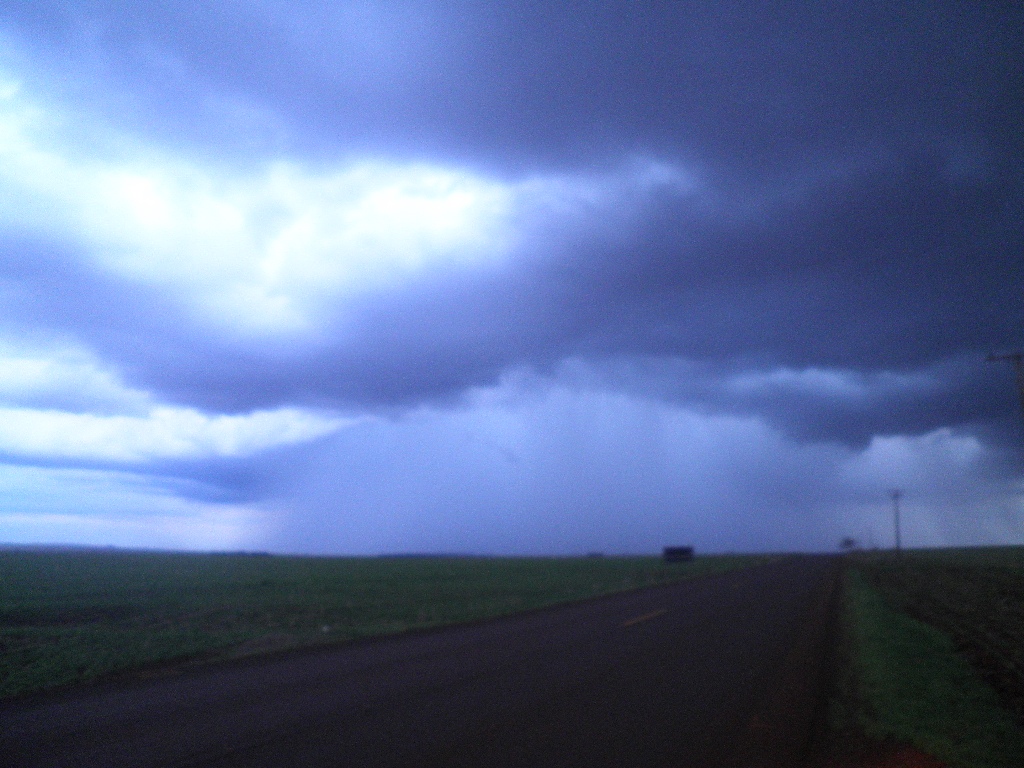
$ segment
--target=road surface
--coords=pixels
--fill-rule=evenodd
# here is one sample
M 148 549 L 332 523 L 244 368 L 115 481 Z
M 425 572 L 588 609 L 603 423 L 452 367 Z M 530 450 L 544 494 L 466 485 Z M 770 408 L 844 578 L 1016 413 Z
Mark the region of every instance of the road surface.
M 212 766 L 223 767 L 349 766 L 587 766 L 790 766 L 806 742 L 819 697 L 829 603 L 835 582 L 836 560 L 825 557 L 795 557 L 764 566 L 463 627 L 191 670 L 174 677 L 87 688 L 53 697 L 0 705 L 0 762 L 15 766 Z

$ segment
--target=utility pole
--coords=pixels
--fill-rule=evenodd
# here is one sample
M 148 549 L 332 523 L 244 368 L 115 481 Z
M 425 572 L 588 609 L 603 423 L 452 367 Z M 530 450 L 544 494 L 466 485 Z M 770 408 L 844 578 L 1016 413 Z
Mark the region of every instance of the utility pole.
M 1002 355 L 990 354 L 987 358 L 988 361 L 1009 361 L 1014 365 L 1022 418 L 1024 418 L 1024 353 L 1016 352 Z
M 898 489 L 894 489 L 889 493 L 893 501 L 894 520 L 895 542 L 895 549 L 897 558 L 901 556 L 901 541 L 900 510 L 899 503 L 902 496 L 902 491 Z

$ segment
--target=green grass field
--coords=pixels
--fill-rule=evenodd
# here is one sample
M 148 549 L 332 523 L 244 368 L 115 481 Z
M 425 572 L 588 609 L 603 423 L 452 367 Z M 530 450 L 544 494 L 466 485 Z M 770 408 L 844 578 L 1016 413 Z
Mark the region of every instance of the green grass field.
M 771 559 L 763 556 L 706 556 L 686 564 L 666 565 L 654 557 L 522 558 L 343 558 L 210 554 L 146 553 L 119 551 L 42 551 L 0 550 L 0 696 L 12 696 L 185 661 L 202 662 L 489 618 L 524 610 L 746 566 Z
M 874 738 L 891 738 L 911 743 L 953 767 L 1021 766 L 1024 753 L 1024 584 L 1024 547 L 915 550 L 898 559 L 890 553 L 856 555 L 847 580 L 844 629 L 848 668 L 846 678 L 846 706 L 865 733 Z
M 1024 724 L 1024 547 L 916 550 L 898 560 L 892 557 L 879 557 L 866 561 L 864 571 L 874 588 L 880 591 L 894 607 L 950 635 L 958 650 L 999 694 L 1004 705 Z

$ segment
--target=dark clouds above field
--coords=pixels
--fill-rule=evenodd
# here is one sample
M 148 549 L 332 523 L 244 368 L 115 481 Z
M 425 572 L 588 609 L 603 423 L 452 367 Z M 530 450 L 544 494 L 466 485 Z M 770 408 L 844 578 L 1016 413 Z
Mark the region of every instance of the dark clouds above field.
M 645 551 L 679 539 L 712 549 L 830 548 L 844 534 L 888 543 L 887 489 L 905 488 L 911 542 L 962 543 L 1024 540 L 1019 423 L 1011 370 L 984 357 L 1024 345 L 1022 12 L 1012 4 L 727 4 L 631 1 L 574 5 L 443 3 L 13 3 L 0 16 L 0 540 L 358 552 L 405 550 L 514 552 Z

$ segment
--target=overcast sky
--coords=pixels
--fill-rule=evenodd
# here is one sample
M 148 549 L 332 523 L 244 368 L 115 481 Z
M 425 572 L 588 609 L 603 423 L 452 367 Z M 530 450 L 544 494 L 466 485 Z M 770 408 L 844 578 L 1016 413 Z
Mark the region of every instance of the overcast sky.
M 459 2 L 13 0 L 0 6 L 0 541 L 345 554 L 404 552 L 549 554 L 653 552 L 670 543 L 711 551 L 833 549 L 844 535 L 885 547 L 893 542 L 889 489 L 904 490 L 904 540 L 912 546 L 1024 542 L 1024 435 L 1011 366 L 984 358 L 1024 347 L 1024 10 L 1015 2 Z

